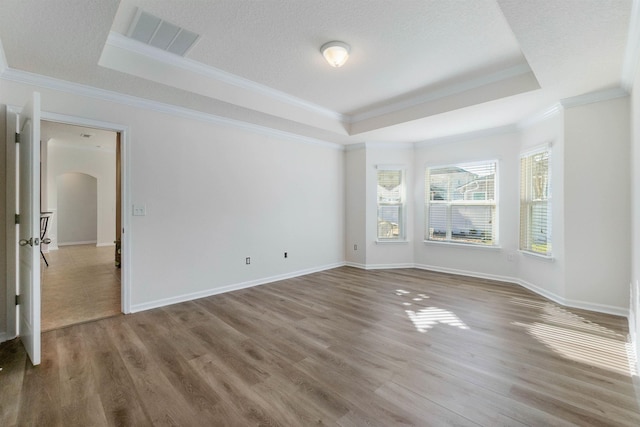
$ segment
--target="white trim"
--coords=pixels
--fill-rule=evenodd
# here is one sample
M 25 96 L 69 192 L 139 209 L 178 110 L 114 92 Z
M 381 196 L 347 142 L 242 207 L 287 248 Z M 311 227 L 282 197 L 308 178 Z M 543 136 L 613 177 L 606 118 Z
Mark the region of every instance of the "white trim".
M 520 153 L 520 159 L 527 157 L 547 151 L 551 154 L 552 146 L 553 148 L 553 144 L 551 141 L 546 143 L 534 146 L 530 148 L 528 148 L 524 151 Z
M 169 305 L 194 300 L 233 291 L 252 287 L 297 277 L 340 267 L 345 266 L 345 261 L 331 264 L 274 276 L 229 285 L 192 293 L 162 299 L 139 304 L 133 304 L 131 307 L 131 313 L 162 307 Z
M 91 241 L 83 241 L 63 242 L 58 242 L 58 246 L 64 246 L 81 245 L 96 244 L 97 247 L 97 240 L 93 240 Z
M 588 93 L 568 98 L 562 99 L 559 103 L 565 108 L 570 108 L 578 106 L 620 98 L 628 96 L 630 94 L 624 89 L 619 87 L 617 88 L 607 89 Z
M 520 130 L 526 130 L 526 129 L 550 118 L 563 111 L 563 105 L 559 102 L 546 109 L 541 112 L 534 114 L 519 121 L 517 125 Z
M 367 148 L 365 143 L 357 143 L 353 144 L 348 144 L 344 145 L 344 151 L 350 152 L 348 151 L 354 151 L 358 150 L 365 149 Z
M 525 256 L 529 256 L 538 259 L 546 261 L 553 262 L 555 261 L 555 256 L 554 258 L 553 254 L 549 255 L 545 255 L 521 249 L 517 251 Z
M 379 238 L 375 240 L 375 244 L 387 245 L 390 244 L 409 244 L 410 242 L 409 240 L 403 239 L 381 239 Z
M 640 61 L 640 0 L 633 0 L 630 16 L 629 30 L 628 32 L 621 77 L 621 85 L 626 91 L 631 92 L 635 78 L 636 78 Z
M 452 85 L 447 86 L 441 89 L 437 90 L 405 100 L 370 109 L 362 113 L 353 115 L 350 118 L 351 124 L 377 117 L 396 112 L 447 97 L 462 93 L 466 91 L 478 88 L 507 79 L 523 75 L 532 72 L 528 64 L 521 64 L 500 71 Z
M 466 243 L 451 241 L 446 241 L 432 240 L 424 239 L 423 242 L 425 244 L 439 246 L 437 245 L 465 248 L 481 249 L 500 250 L 503 248 L 499 245 L 487 245 L 472 243 Z
M 96 99 L 165 114 L 172 116 L 195 120 L 221 126 L 225 126 L 263 135 L 305 143 L 318 145 L 339 150 L 344 150 L 344 145 L 321 140 L 242 121 L 215 115 L 169 104 L 75 83 L 9 68 L 2 73 L 0 78 L 19 83 Z
M 615 315 L 619 316 L 628 317 L 629 313 L 628 309 L 607 305 L 575 300 L 566 299 L 538 286 L 519 278 L 483 273 L 469 271 L 429 265 L 416 264 L 415 268 L 419 269 L 479 278 L 499 281 L 521 286 L 531 291 L 563 306 Z
M 418 149 L 430 147 L 434 145 L 448 144 L 482 138 L 520 132 L 520 130 L 516 123 L 503 126 L 478 130 L 466 133 L 453 135 L 420 141 L 414 144 L 414 148 Z
M 96 247 L 114 247 L 115 245 L 115 243 L 98 243 L 97 242 Z
M 131 263 L 131 241 L 130 237 L 132 234 L 130 223 L 130 216 L 126 207 L 131 206 L 130 193 L 130 188 L 131 166 L 129 161 L 131 149 L 130 136 L 131 133 L 128 126 L 109 122 L 79 117 L 47 112 L 43 111 L 40 119 L 49 121 L 87 127 L 91 127 L 120 133 L 121 137 L 120 141 L 121 145 L 121 185 L 122 189 L 121 194 L 122 201 L 121 222 L 121 226 L 125 231 L 121 237 L 122 244 L 121 263 L 122 266 L 121 271 L 121 309 L 124 314 L 130 313 L 131 299 L 132 275 L 133 267 Z
M 347 263 L 347 266 L 353 267 L 365 270 L 370 270 L 393 269 L 400 269 L 415 268 L 415 264 L 411 263 L 406 263 L 384 264 L 367 264 Z
M 400 171 L 405 172 L 407 168 L 407 166 L 406 165 L 398 164 L 377 164 L 373 167 L 377 170 L 383 170 Z
M 410 150 L 414 149 L 415 144 L 412 142 L 365 142 L 364 144 L 367 149 L 387 149 L 398 150 L 405 149 Z
M 8 67 L 8 63 L 7 60 L 3 46 L 1 39 L 0 42 L 0 74 L 1 76 Z
M 414 268 L 422 270 L 438 272 L 477 278 L 492 280 L 523 287 L 539 295 L 565 307 L 581 309 L 620 316 L 625 317 L 629 317 L 629 310 L 623 308 L 607 305 L 575 300 L 571 300 L 560 297 L 549 291 L 531 283 L 521 279 L 509 276 L 504 276 L 470 271 L 422 264 L 374 264 L 376 265 L 365 264 L 347 263 L 348 266 L 366 270 L 385 269 Z
M 130 52 L 150 58 L 156 61 L 207 77 L 207 78 L 260 94 L 269 98 L 295 106 L 337 120 L 348 123 L 350 118 L 342 114 L 272 88 L 205 64 L 150 46 L 115 32 L 111 31 L 106 41 L 106 45 L 126 50 Z
M 357 263 L 351 262 L 346 262 L 345 266 L 366 270 L 366 264 Z

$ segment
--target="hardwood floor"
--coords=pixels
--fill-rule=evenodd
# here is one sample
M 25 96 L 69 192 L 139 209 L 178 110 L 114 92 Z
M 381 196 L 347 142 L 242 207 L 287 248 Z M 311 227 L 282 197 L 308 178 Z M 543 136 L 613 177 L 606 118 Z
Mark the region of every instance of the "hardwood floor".
M 46 331 L 88 321 L 116 315 L 121 313 L 120 269 L 114 267 L 114 247 L 97 247 L 93 245 L 75 245 L 73 246 L 61 246 L 58 250 L 47 253 L 48 268 L 41 259 L 41 273 L 42 307 L 41 318 L 42 330 Z
M 371 272 L 346 267 L 130 315 L 81 324 L 43 334 L 43 363 L 32 368 L 17 340 L 0 344 L 0 426 L 51 425 L 55 426 L 122 425 L 244 426 L 255 425 L 307 426 L 312 425 L 369 426 L 431 425 L 538 426 L 599 425 L 640 426 L 640 408 L 626 350 L 626 319 L 560 307 L 516 285 L 410 269 Z

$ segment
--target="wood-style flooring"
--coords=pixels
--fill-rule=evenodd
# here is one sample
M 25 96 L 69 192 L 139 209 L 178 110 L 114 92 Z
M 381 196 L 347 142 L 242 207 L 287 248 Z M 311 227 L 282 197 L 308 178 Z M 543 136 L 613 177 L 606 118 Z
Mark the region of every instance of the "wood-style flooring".
M 81 324 L 43 334 L 43 364 L 32 368 L 17 339 L 0 345 L 0 426 L 178 425 L 183 426 L 299 426 L 322 425 L 355 426 L 441 426 L 453 425 L 514 426 L 640 426 L 640 408 L 626 350 L 627 334 L 625 318 L 561 307 L 516 285 L 411 269 L 368 271 L 345 267 L 139 313 Z
M 45 254 L 49 264 L 48 268 L 41 258 L 41 324 L 42 330 L 46 331 L 84 322 L 112 316 L 121 313 L 121 295 L 120 270 L 114 266 L 114 247 L 97 247 L 93 245 L 75 245 L 73 246 L 62 246 L 57 250 Z

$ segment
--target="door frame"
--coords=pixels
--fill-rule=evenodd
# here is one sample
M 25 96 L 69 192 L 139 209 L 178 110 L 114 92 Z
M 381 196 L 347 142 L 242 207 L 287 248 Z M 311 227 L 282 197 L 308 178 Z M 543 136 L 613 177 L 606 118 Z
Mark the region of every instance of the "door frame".
M 131 279 L 132 275 L 131 254 L 131 238 L 130 219 L 127 213 L 127 208 L 130 204 L 130 150 L 129 127 L 125 125 L 86 118 L 77 116 L 65 115 L 41 110 L 41 120 L 85 127 L 95 128 L 120 133 L 121 217 L 122 222 L 121 227 L 121 311 L 126 314 L 131 313 Z M 7 330 L 5 339 L 11 339 L 17 337 L 17 323 L 15 299 L 17 282 L 17 239 L 16 226 L 12 219 L 17 209 L 16 150 L 15 143 L 8 143 L 14 140 L 15 124 L 8 123 L 7 128 L 6 162 L 7 184 L 6 198 L 7 274 L 6 278 L 7 288 L 6 300 L 7 304 Z M 22 107 L 7 105 L 7 118 L 9 113 L 20 114 Z

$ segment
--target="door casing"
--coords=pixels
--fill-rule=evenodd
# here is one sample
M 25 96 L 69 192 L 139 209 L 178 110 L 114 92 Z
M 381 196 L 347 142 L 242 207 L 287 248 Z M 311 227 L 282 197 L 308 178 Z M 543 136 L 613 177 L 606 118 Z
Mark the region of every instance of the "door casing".
M 121 311 L 126 314 L 131 313 L 131 289 L 132 265 L 130 259 L 131 238 L 130 219 L 127 214 L 127 206 L 131 206 L 130 201 L 130 153 L 129 130 L 128 126 L 119 124 L 75 116 L 65 115 L 43 111 L 41 113 L 41 120 L 79 126 L 96 128 L 120 133 L 120 141 L 121 217 L 122 266 L 121 271 Z M 3 340 L 15 338 L 17 334 L 17 324 L 15 299 L 17 282 L 17 268 L 17 240 L 16 227 L 13 220 L 14 215 L 17 210 L 16 201 L 16 149 L 15 144 L 8 144 L 13 140 L 15 132 L 15 124 L 7 123 L 6 166 L 7 180 L 6 207 L 7 265 L 6 288 L 7 306 L 7 330 Z M 21 107 L 7 105 L 7 113 L 20 113 Z

